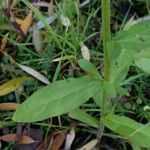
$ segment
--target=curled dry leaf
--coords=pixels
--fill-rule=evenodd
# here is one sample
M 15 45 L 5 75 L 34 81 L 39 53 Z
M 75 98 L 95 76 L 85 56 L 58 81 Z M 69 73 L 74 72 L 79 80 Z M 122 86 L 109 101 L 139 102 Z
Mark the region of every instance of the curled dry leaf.
M 61 15 L 60 18 L 61 22 L 65 27 L 69 27 L 71 24 L 69 18 L 63 15 Z
M 35 24 L 33 27 L 33 33 L 32 37 L 34 46 L 36 51 L 39 53 L 42 51 L 42 46 L 43 48 L 42 43 L 42 39 L 40 31 Z
M 16 110 L 16 108 L 20 105 L 17 103 L 1 103 L 0 106 L 0 110 L 4 111 L 15 110 Z
M 13 79 L 4 84 L 0 86 L 0 96 L 3 96 L 12 92 L 19 88 L 22 82 L 25 80 L 30 79 L 28 78 L 15 78 L 17 79 Z
M 15 134 L 5 134 L 7 135 L 0 136 L 0 140 L 2 140 L 6 142 L 12 142 L 17 141 L 17 135 Z M 30 137 L 25 135 L 21 135 L 20 137 L 19 135 L 19 139 L 18 143 L 21 144 L 30 144 L 36 142 Z
M 98 141 L 96 140 L 98 139 L 95 139 L 91 141 L 85 145 L 81 148 L 77 150 L 90 150 L 94 149 L 94 148 L 96 145 Z
M 50 84 L 50 81 L 45 77 L 41 74 L 30 67 L 24 65 L 18 64 L 17 63 L 18 67 L 19 67 L 23 70 L 37 79 L 46 84 Z
M 7 40 L 9 33 L 7 33 L 2 39 L 1 41 L 0 50 L 4 50 L 6 46 L 7 42 Z
M 67 134 L 65 143 L 64 150 L 70 150 L 71 148 L 71 146 L 75 137 L 75 131 L 73 127 L 70 132 Z
M 89 61 L 90 59 L 90 54 L 89 50 L 86 45 L 84 45 L 81 41 L 81 51 L 83 58 Z
M 52 145 L 51 146 L 51 150 L 60 150 L 60 148 L 65 140 L 66 134 L 65 132 L 57 132 L 53 137 Z

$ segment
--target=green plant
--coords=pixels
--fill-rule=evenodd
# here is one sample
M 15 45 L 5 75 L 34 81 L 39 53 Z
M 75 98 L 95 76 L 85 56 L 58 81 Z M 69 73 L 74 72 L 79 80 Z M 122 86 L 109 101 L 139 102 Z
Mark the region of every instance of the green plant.
M 102 23 L 103 41 L 104 63 L 104 71 L 100 74 L 94 65 L 88 61 L 84 59 L 79 60 L 79 66 L 89 75 L 78 78 L 74 78 L 58 81 L 56 81 L 49 85 L 41 89 L 36 92 L 24 102 L 20 105 L 14 114 L 13 120 L 17 122 L 34 122 L 43 120 L 50 117 L 54 117 L 69 112 L 70 117 L 77 119 L 99 129 L 97 137 L 100 139 L 103 134 L 105 126 L 124 137 L 128 142 L 132 144 L 133 149 L 137 150 L 141 148 L 146 148 L 150 147 L 150 142 L 149 144 L 150 136 L 150 125 L 148 124 L 144 125 L 136 122 L 133 120 L 126 117 L 120 117 L 119 115 L 115 115 L 115 111 L 112 106 L 112 102 L 116 100 L 118 95 L 122 96 L 124 95 L 128 95 L 127 89 L 123 88 L 123 85 L 131 79 L 126 79 L 126 77 L 130 66 L 136 66 L 144 71 L 148 74 L 150 74 L 150 50 L 149 52 L 150 44 L 150 29 L 149 27 L 150 21 L 148 20 L 134 22 L 134 24 L 127 24 L 122 31 L 118 32 L 111 40 L 110 31 L 110 0 L 102 0 Z M 100 120 L 97 120 L 79 108 L 82 104 L 89 100 L 89 98 L 93 98 L 100 107 L 101 116 Z M 58 38 L 45 21 L 49 31 L 57 42 L 58 46 L 61 47 Z M 138 138 L 142 136 L 146 140 L 142 143 L 140 138 Z M 43 19 L 41 15 L 39 14 L 40 19 Z M 36 12 L 36 9 L 31 8 Z M 26 4 L 31 7 L 27 2 Z

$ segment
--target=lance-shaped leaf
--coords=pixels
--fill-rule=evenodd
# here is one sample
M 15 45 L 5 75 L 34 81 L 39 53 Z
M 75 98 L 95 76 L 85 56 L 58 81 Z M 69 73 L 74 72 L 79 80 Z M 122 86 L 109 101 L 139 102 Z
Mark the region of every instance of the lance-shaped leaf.
M 17 122 L 34 122 L 46 119 L 47 118 L 57 116 L 68 112 L 80 106 L 81 105 L 91 97 L 95 96 L 99 91 L 99 89 L 101 85 L 101 81 L 85 76 L 86 77 L 77 78 L 73 78 L 65 80 L 57 81 L 52 84 L 45 87 L 37 91 L 22 104 L 18 107 L 15 113 L 14 112 L 13 120 Z
M 98 78 L 99 79 L 101 79 L 101 77 L 97 69 L 92 63 L 85 59 L 80 59 L 79 62 L 79 66 L 85 71 L 91 75 L 92 75 Z
M 138 145 L 143 148 L 149 148 L 150 146 L 150 124 L 148 123 L 144 125 L 133 120 L 127 117 L 114 115 L 112 114 L 108 114 L 103 120 L 104 125 L 106 126 L 113 131 L 125 137 L 131 143 Z
M 70 117 L 85 123 L 91 126 L 98 128 L 99 126 L 99 121 L 97 120 L 93 117 L 84 111 L 78 108 L 74 110 L 69 113 L 69 115 Z

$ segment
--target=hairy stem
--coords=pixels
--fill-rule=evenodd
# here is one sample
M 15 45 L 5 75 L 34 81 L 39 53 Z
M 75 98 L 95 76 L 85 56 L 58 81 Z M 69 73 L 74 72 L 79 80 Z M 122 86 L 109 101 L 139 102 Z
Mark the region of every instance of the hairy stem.
M 111 39 L 110 22 L 110 0 L 101 0 L 102 16 L 102 35 L 103 45 L 104 61 L 104 80 L 108 81 L 109 80 L 110 70 L 110 61 L 108 55 L 107 46 L 107 42 Z M 102 120 L 105 116 L 107 110 L 106 105 L 108 98 L 109 97 L 105 91 L 104 90 L 103 96 L 103 100 L 102 104 L 101 111 L 100 126 L 98 132 L 97 137 L 99 140 L 100 141 L 103 134 L 104 128 L 104 126 Z

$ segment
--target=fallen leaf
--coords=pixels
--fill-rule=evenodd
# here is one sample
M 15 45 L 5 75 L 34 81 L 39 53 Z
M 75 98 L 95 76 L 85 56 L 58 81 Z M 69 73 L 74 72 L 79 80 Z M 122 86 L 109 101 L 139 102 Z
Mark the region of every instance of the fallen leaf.
M 26 17 L 21 25 L 21 30 L 23 31 L 24 35 L 28 35 L 27 34 L 32 23 L 32 12 L 30 12 Z
M 61 22 L 65 27 L 69 27 L 71 24 L 69 18 L 63 15 L 61 15 L 60 18 Z
M 60 150 L 60 148 L 65 140 L 66 134 L 65 132 L 57 132 L 53 137 L 52 145 L 51 146 L 51 150 Z
M 35 2 L 31 4 L 35 6 L 38 7 L 49 7 L 49 3 L 45 2 Z
M 51 15 L 54 13 L 54 4 L 53 0 L 50 0 L 48 8 L 48 14 Z
M 83 58 L 89 61 L 90 59 L 90 54 L 89 50 L 86 45 L 85 46 L 82 42 L 81 44 L 81 51 Z
M 16 141 L 16 134 L 5 134 L 7 135 L 0 136 L 0 140 L 2 140 L 6 142 L 11 142 Z
M 30 67 L 24 65 L 18 64 L 17 63 L 18 67 L 19 67 L 23 70 L 37 79 L 46 84 L 50 84 L 50 81 L 48 79 L 38 72 Z
M 91 141 L 82 147 L 83 148 L 77 149 L 80 150 L 92 150 L 96 145 L 98 141 L 96 140 L 98 139 L 95 139 Z
M 1 112 L 3 109 L 3 111 L 16 110 L 16 108 L 20 105 L 17 103 L 2 103 L 1 102 L 0 107 Z
M 19 139 L 18 143 L 21 144 L 30 144 L 35 142 L 31 137 L 24 135 L 23 135 L 19 137 Z
M 75 131 L 73 127 L 70 132 L 67 134 L 65 143 L 64 150 L 70 150 L 71 148 L 71 146 L 75 137 Z
M 24 23 L 24 20 L 23 20 L 19 18 L 15 17 L 16 23 L 20 25 Z
M 39 53 L 42 51 L 42 46 L 43 48 L 42 43 L 42 39 L 40 31 L 35 24 L 34 26 L 33 24 L 33 33 L 32 37 L 34 46 L 36 51 Z
M 11 80 L 6 83 L 4 83 L 4 84 L 0 86 L 0 96 L 3 96 L 12 92 L 19 88 L 22 82 L 25 80 L 30 79 L 26 77 L 27 78 L 23 77 L 21 78 L 16 78 Z
M 1 51 L 5 49 L 7 42 L 7 40 L 9 33 L 8 33 L 2 38 L 0 48 Z
M 0 136 L 0 140 L 2 140 L 6 142 L 12 142 L 17 141 L 17 135 L 15 134 L 5 134 L 7 135 Z M 21 135 L 20 137 L 19 135 L 19 139 L 18 143 L 21 144 L 30 144 L 35 142 L 33 139 L 28 136 L 25 135 Z

